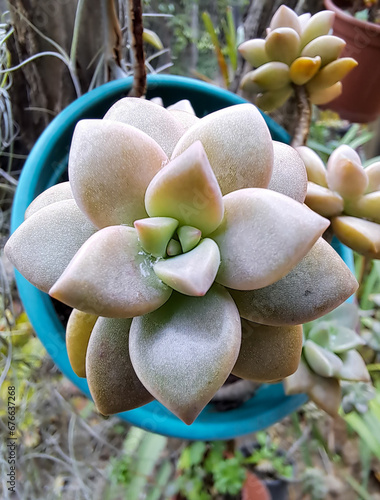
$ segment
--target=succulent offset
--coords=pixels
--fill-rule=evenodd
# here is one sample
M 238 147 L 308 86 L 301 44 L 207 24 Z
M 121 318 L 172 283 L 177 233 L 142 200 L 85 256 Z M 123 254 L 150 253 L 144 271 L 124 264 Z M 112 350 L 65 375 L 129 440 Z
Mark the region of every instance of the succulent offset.
M 265 39 L 254 39 L 243 42 L 239 47 L 240 54 L 256 69 L 247 73 L 241 83 L 241 87 L 257 106 L 266 111 L 272 111 L 281 106 L 294 94 L 295 86 L 305 86 L 309 98 L 312 104 L 326 104 L 340 95 L 342 91 L 342 80 L 358 63 L 350 57 L 339 58 L 345 46 L 345 40 L 330 34 L 334 18 L 334 13 L 330 11 L 322 11 L 312 16 L 308 14 L 297 15 L 293 10 L 282 4 L 273 16 Z
M 268 128 L 258 110 L 251 104 L 236 105 L 198 119 L 186 108 L 168 110 L 144 99 L 126 98 L 117 102 L 102 119 L 81 120 L 75 129 L 69 156 L 69 182 L 59 184 L 42 193 L 27 209 L 26 219 L 6 243 L 6 254 L 23 275 L 35 286 L 74 308 L 68 323 L 66 339 L 69 358 L 76 375 L 87 378 L 92 396 L 101 414 L 110 414 L 138 407 L 156 398 L 189 425 L 232 372 L 244 378 L 265 381 L 280 380 L 297 370 L 302 348 L 302 324 L 333 310 L 356 290 L 357 282 L 339 256 L 321 237 L 330 222 L 304 205 L 307 183 L 306 169 L 298 153 L 290 146 L 272 141 Z
M 359 253 L 371 259 L 380 259 L 380 162 L 373 163 L 364 169 L 360 158 L 356 151 L 346 145 L 341 145 L 333 152 L 328 160 L 326 168 L 318 155 L 306 146 L 300 146 L 297 150 L 303 159 L 308 175 L 308 185 L 305 203 L 313 210 L 323 216 L 331 219 L 331 226 L 338 239 L 343 243 Z

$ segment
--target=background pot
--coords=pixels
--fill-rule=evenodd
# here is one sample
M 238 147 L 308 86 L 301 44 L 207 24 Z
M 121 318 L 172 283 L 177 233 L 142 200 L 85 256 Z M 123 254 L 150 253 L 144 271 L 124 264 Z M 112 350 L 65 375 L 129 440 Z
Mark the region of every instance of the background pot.
M 262 385 L 251 399 L 235 410 L 219 413 L 209 404 L 191 426 L 186 425 L 156 401 L 132 411 L 121 413 L 120 417 L 137 426 L 152 432 L 185 439 L 206 440 L 229 439 L 265 428 L 280 420 L 307 401 L 306 395 L 285 396 L 282 383 L 268 385 Z M 58 182 L 67 169 L 67 160 L 72 134 L 76 123 L 82 118 L 101 118 L 114 102 L 127 95 L 133 80 L 128 78 L 108 83 L 84 95 L 70 105 L 52 121 L 36 143 L 25 164 L 20 178 L 13 205 L 11 226 L 12 232 L 23 222 L 25 210 L 32 200 L 44 190 Z M 86 380 L 76 376 L 72 370 L 68 358 L 65 343 L 65 331 L 57 316 L 50 297 L 33 286 L 16 271 L 16 279 L 20 296 L 30 320 L 38 336 L 48 352 L 61 371 L 82 391 L 90 398 L 90 394 Z M 199 117 L 216 110 L 227 106 L 247 102 L 241 97 L 212 85 L 192 79 L 167 75 L 156 75 L 148 77 L 148 98 L 161 95 L 166 106 L 185 97 L 191 101 Z M 264 116 L 274 140 L 289 142 L 290 137 L 281 127 L 268 117 Z M 344 247 L 340 247 L 341 255 L 352 269 L 352 253 Z
M 343 52 L 342 57 L 352 57 L 360 63 L 343 79 L 343 92 L 338 98 L 324 106 L 324 108 L 331 109 L 339 113 L 340 117 L 353 122 L 366 123 L 376 120 L 380 113 L 380 25 L 359 20 L 341 10 L 346 8 L 351 4 L 345 0 L 323 0 L 326 8 L 335 12 L 335 18 L 333 28 L 334 35 L 343 38 L 347 44 Z

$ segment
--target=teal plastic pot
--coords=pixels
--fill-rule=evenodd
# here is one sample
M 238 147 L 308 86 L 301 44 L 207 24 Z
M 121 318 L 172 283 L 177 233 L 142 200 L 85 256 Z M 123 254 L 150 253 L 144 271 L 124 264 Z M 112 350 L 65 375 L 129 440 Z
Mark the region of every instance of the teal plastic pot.
M 204 440 L 228 439 L 265 428 L 280 420 L 308 400 L 305 395 L 285 396 L 282 383 L 269 385 L 263 385 L 250 400 L 237 409 L 222 413 L 215 410 L 212 405 L 208 405 L 190 427 L 186 425 L 156 401 L 137 409 L 119 414 L 121 418 L 137 426 L 152 432 L 187 439 Z M 19 182 L 14 201 L 11 227 L 13 232 L 23 221 L 26 208 L 37 195 L 60 180 L 67 169 L 67 159 L 73 130 L 78 120 L 86 118 L 101 118 L 114 102 L 127 95 L 133 80 L 128 78 L 111 82 L 84 95 L 70 105 L 52 121 L 36 143 L 25 164 Z M 90 398 L 90 394 L 86 380 L 76 376 L 72 370 L 68 358 L 65 343 L 65 331 L 59 320 L 49 296 L 36 288 L 16 271 L 16 279 L 21 299 L 30 320 L 39 338 L 58 367 L 75 385 Z M 161 95 L 166 106 L 182 99 L 190 99 L 199 117 L 219 109 L 246 101 L 232 93 L 206 83 L 187 78 L 167 75 L 148 76 L 148 98 Z M 264 116 L 272 135 L 273 139 L 288 143 L 290 137 L 281 127 L 268 117 Z M 349 263 L 353 255 L 346 249 L 342 249 L 344 259 Z

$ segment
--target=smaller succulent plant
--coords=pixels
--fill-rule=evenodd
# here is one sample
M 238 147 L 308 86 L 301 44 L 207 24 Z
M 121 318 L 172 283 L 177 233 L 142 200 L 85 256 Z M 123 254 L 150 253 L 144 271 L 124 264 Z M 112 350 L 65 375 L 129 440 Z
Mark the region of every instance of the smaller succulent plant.
M 328 160 L 326 168 L 318 155 L 305 145 L 296 148 L 304 162 L 307 170 L 308 178 L 307 194 L 305 202 L 311 209 L 324 216 L 331 219 L 331 227 L 338 239 L 346 245 L 361 254 L 373 259 L 380 259 L 380 162 L 374 163 L 364 169 L 360 158 L 356 151 L 346 145 L 341 145 L 333 152 Z
M 353 304 L 345 303 L 331 313 L 304 326 L 304 338 L 301 362 L 296 372 L 284 380 L 286 394 L 305 393 L 322 409 L 331 415 L 336 416 L 342 401 L 342 392 L 341 381 L 358 382 L 371 382 L 370 376 L 363 359 L 356 348 L 364 344 L 364 340 L 354 330 L 358 323 L 357 307 Z
M 307 13 L 299 16 L 289 7 L 282 5 L 275 13 L 267 30 L 267 35 L 265 39 L 254 39 L 243 42 L 239 47 L 240 53 L 255 69 L 246 74 L 241 83 L 241 87 L 257 106 L 266 111 L 272 111 L 281 106 L 294 94 L 295 86 L 305 86 L 309 98 L 312 104 L 325 104 L 339 96 L 342 91 L 342 80 L 358 63 L 350 57 L 339 58 L 345 46 L 345 40 L 330 34 L 334 18 L 334 13 L 330 11 L 322 11 L 312 16 Z

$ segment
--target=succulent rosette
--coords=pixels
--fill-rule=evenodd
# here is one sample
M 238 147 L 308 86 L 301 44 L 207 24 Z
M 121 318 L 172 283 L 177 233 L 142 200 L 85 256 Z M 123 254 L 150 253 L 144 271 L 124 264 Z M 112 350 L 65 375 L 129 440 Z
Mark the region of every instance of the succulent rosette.
M 6 244 L 7 256 L 31 283 L 74 309 L 69 319 L 66 336 L 68 354 L 74 371 L 80 376 L 86 376 L 93 399 L 102 414 L 111 414 L 141 406 L 155 398 L 189 425 L 232 372 L 245 378 L 266 381 L 282 379 L 296 370 L 302 349 L 302 322 L 311 320 L 333 309 L 355 291 L 358 284 L 337 253 L 320 237 L 330 222 L 303 205 L 307 184 L 306 169 L 298 153 L 288 145 L 273 142 L 261 113 L 251 104 L 235 105 L 199 119 L 186 108 L 168 110 L 144 99 L 126 98 L 117 102 L 102 119 L 81 120 L 76 126 L 69 155 L 69 182 L 59 184 L 42 193 L 28 208 L 25 220 Z
M 342 91 L 342 85 L 341 80 L 358 64 L 353 58 L 347 57 L 339 58 L 346 44 L 343 39 L 330 34 L 334 19 L 334 13 L 330 11 L 322 11 L 312 16 L 308 13 L 299 16 L 289 7 L 282 5 L 275 13 L 267 30 L 267 35 L 265 39 L 254 39 L 243 42 L 239 47 L 239 51 L 245 60 L 256 69 L 247 73 L 242 81 L 241 86 L 248 96 L 254 100 L 255 104 L 265 111 L 271 111 L 283 105 L 294 93 L 295 86 L 305 86 L 307 93 L 312 104 L 326 104 L 340 95 Z
M 327 163 L 326 168 L 318 155 L 308 147 L 304 146 L 296 148 L 303 159 L 307 170 L 308 178 L 307 194 L 305 202 L 310 208 L 323 216 L 331 219 L 331 227 L 338 239 L 346 245 L 361 254 L 372 259 L 380 259 L 380 162 L 373 163 L 366 168 L 363 167 L 360 157 L 356 151 L 347 145 L 340 145 L 331 155 Z

